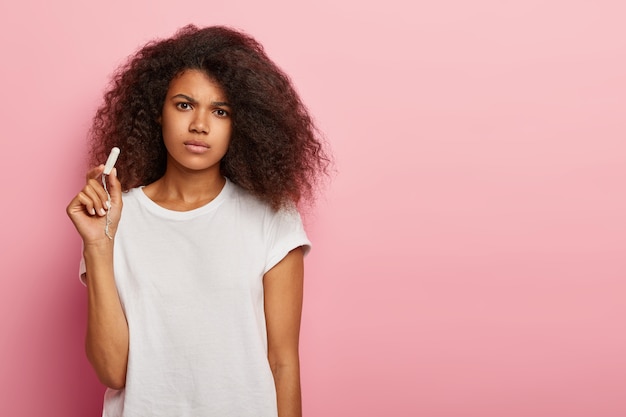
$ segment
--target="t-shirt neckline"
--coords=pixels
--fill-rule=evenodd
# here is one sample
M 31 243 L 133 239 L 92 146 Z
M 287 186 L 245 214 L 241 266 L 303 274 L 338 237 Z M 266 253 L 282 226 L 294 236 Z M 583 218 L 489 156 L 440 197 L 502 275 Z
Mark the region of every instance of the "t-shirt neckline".
M 168 209 L 161 206 L 149 198 L 143 190 L 144 186 L 139 187 L 131 191 L 142 205 L 151 212 L 165 218 L 176 220 L 184 220 L 199 216 L 209 212 L 217 208 L 223 201 L 227 199 L 231 192 L 233 186 L 229 179 L 225 178 L 226 180 L 224 185 L 218 194 L 214 199 L 202 206 L 188 211 L 177 211 Z

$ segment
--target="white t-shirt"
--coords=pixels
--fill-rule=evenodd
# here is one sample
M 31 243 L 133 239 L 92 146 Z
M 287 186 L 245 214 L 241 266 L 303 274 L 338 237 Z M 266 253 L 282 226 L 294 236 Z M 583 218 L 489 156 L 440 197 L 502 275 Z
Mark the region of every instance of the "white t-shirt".
M 114 259 L 115 281 L 129 326 L 130 342 L 126 384 L 123 390 L 106 390 L 103 417 L 200 417 L 273 417 L 277 416 L 275 387 L 267 356 L 267 341 L 263 299 L 263 276 L 292 249 L 302 246 L 306 253 L 311 247 L 296 209 L 275 211 L 228 180 L 220 194 L 207 205 L 190 211 L 178 212 L 165 209 L 148 198 L 140 187 L 123 194 L 124 206 L 115 240 Z

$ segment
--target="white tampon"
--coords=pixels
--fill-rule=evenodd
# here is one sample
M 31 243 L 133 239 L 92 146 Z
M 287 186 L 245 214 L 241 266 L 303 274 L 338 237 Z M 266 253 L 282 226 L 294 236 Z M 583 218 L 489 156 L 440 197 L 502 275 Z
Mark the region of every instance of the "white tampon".
M 107 210 L 106 212 L 105 231 L 105 235 L 110 239 L 114 239 L 109 233 L 109 226 L 111 223 L 110 217 L 111 201 L 111 197 L 108 191 L 106 182 L 105 175 L 109 175 L 113 168 L 117 160 L 121 150 L 117 147 L 113 147 L 106 161 L 102 176 L 102 185 L 106 193 L 107 197 L 106 206 Z
M 113 147 L 106 161 L 104 169 L 103 174 L 108 175 L 109 175 L 113 168 L 117 160 L 120 153 L 120 149 L 117 147 Z

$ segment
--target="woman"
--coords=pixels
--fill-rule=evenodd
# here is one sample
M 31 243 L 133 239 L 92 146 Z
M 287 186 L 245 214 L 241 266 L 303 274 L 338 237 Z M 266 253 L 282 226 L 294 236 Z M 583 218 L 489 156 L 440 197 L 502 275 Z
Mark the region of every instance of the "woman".
M 81 275 L 87 284 L 88 304 L 87 355 L 101 381 L 109 387 L 105 396 L 103 416 L 301 416 L 298 340 L 302 300 L 303 256 L 311 248 L 295 206 L 312 198 L 318 180 L 329 164 L 311 119 L 286 75 L 268 58 L 254 38 L 225 27 L 196 28 L 188 25 L 169 39 L 149 43 L 136 53 L 114 76 L 113 83 L 95 117 L 91 133 L 91 166 L 103 161 L 113 145 L 122 149 L 116 168 L 105 178 L 102 164 L 88 171 L 86 184 L 66 209 L 84 243 Z

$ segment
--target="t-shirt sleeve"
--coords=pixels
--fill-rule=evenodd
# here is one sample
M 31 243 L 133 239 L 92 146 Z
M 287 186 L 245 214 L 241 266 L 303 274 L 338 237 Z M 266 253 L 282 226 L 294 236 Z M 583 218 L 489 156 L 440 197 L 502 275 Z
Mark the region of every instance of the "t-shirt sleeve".
M 311 249 L 311 243 L 306 235 L 300 214 L 295 208 L 284 208 L 274 213 L 270 220 L 269 233 L 268 249 L 266 261 L 266 266 L 263 272 L 264 274 L 271 269 L 277 264 L 292 250 L 298 247 L 302 247 L 305 256 Z

